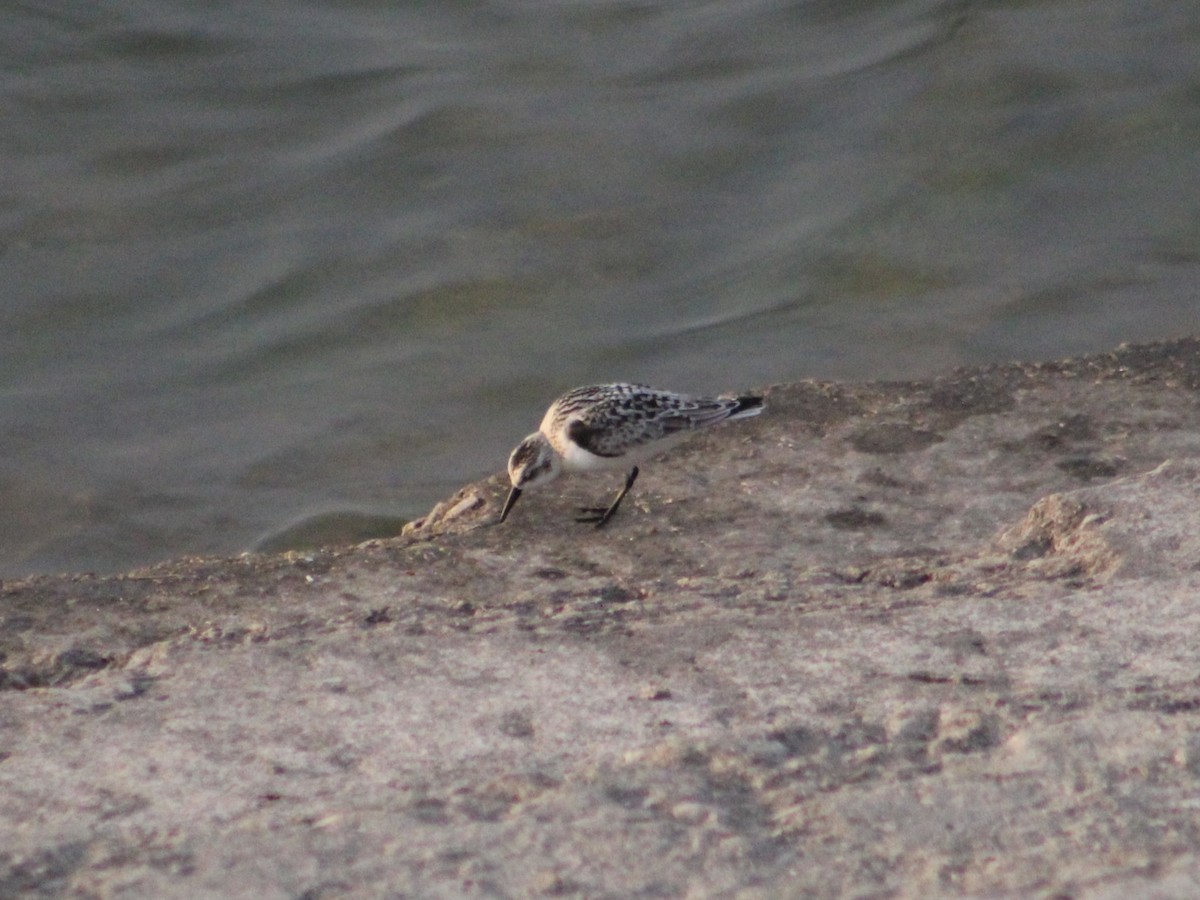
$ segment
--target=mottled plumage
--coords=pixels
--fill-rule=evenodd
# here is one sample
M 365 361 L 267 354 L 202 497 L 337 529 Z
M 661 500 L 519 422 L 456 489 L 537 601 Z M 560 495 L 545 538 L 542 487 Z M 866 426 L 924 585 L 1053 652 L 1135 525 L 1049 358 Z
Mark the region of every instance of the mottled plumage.
M 538 431 L 524 439 L 511 454 L 508 467 L 512 488 L 499 518 L 502 523 L 523 490 L 549 482 L 562 473 L 631 468 L 624 487 L 609 507 L 590 509 L 577 521 L 594 522 L 599 528 L 609 520 L 638 476 L 637 464 L 669 448 L 696 429 L 728 419 L 757 415 L 763 408 L 762 397 L 697 398 L 634 384 L 617 383 L 577 388 L 563 395 L 548 408 Z

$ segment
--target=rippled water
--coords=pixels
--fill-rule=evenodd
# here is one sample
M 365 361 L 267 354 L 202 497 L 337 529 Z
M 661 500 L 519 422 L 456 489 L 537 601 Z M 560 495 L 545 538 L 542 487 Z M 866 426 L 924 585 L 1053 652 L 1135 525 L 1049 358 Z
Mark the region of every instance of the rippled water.
M 109 1 L 96 4 L 18 4 L 0 20 L 5 115 L 0 259 L 0 577 L 49 570 L 111 570 L 182 553 L 233 553 L 290 534 L 299 542 L 385 532 L 468 480 L 496 470 L 561 389 L 595 380 L 638 379 L 681 390 L 716 391 L 808 377 L 865 379 L 922 375 L 960 363 L 1056 356 L 1200 330 L 1200 5 L 1159 0 L 964 2 L 254 2 L 238 4 Z

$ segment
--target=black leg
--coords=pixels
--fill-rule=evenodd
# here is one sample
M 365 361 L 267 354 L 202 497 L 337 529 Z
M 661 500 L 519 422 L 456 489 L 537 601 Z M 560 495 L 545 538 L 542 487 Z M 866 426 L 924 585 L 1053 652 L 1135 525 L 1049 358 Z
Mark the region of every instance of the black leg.
M 575 521 L 585 523 L 594 523 L 596 528 L 600 528 L 610 520 L 617 510 L 621 502 L 635 482 L 639 473 L 638 467 L 634 466 L 626 479 L 624 486 L 610 506 L 606 508 L 602 507 L 588 508 L 580 511 L 586 514 L 578 517 Z

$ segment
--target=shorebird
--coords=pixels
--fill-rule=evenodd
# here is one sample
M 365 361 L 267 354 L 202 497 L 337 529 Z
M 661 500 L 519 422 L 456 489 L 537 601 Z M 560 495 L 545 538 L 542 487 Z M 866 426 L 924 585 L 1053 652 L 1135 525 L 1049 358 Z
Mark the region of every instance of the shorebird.
M 764 408 L 763 397 L 745 396 L 711 398 L 693 397 L 636 384 L 616 383 L 576 388 L 561 396 L 548 408 L 538 431 L 523 439 L 509 457 L 508 471 L 512 486 L 498 520 L 503 523 L 523 491 L 547 484 L 561 474 L 628 469 L 624 486 L 609 506 L 583 508 L 576 521 L 603 527 L 612 517 L 639 475 L 639 464 L 673 446 L 695 430 L 726 420 L 758 415 Z

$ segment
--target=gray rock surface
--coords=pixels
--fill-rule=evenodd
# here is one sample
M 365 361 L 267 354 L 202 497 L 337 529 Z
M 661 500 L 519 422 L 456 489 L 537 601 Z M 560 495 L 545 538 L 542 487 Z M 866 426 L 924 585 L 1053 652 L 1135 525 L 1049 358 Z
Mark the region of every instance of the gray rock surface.
M 0 897 L 685 896 L 895 896 L 1196 897 L 1200 883 L 1200 341 L 1189 339 L 1050 364 L 985 368 L 912 384 L 797 384 L 772 388 L 766 415 L 715 430 L 648 466 L 618 517 L 602 532 L 571 522 L 572 506 L 610 496 L 620 479 L 580 479 L 522 500 L 505 526 L 488 528 L 505 490 L 499 477 L 464 488 L 397 540 L 298 555 L 183 561 L 122 576 L 39 578 L 0 588 Z

